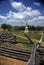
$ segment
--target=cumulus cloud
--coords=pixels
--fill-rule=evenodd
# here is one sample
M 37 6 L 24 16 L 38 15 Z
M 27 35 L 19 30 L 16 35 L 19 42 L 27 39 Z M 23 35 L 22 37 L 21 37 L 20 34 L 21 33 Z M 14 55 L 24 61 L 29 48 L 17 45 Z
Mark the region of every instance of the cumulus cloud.
M 25 25 L 26 22 L 28 22 L 28 24 L 33 25 L 38 25 L 38 22 L 40 25 L 40 21 L 42 24 L 44 21 L 44 16 L 41 16 L 41 14 L 39 10 L 35 10 L 34 8 L 34 10 L 30 7 L 26 7 L 26 6 L 19 2 L 12 2 L 11 4 L 13 8 L 14 8 L 18 10 L 18 12 L 14 12 L 11 10 L 5 15 L 7 16 L 4 16 L 0 15 L 0 20 L 4 22 L 2 23 L 5 23 L 13 25 Z M 18 4 L 19 5 L 16 5 L 14 4 Z M 13 7 L 13 3 L 14 5 L 14 7 Z
M 20 24 L 23 20 L 25 22 L 29 20 L 30 19 L 35 18 L 33 17 L 37 17 L 42 14 L 37 10 L 33 10 L 31 9 L 30 11 L 30 7 L 28 11 L 27 8 L 25 11 L 21 12 L 16 12 L 18 13 L 10 11 L 7 15 L 8 21 L 11 22 L 9 21 L 13 22 L 19 22 L 20 20 Z M 12 21 L 12 20 L 13 20 L 14 21 Z
M 40 16 L 33 18 L 33 19 L 28 21 L 29 24 L 37 26 L 44 26 L 44 16 Z
M 29 10 L 29 12 L 26 10 L 22 12 L 17 12 L 17 13 L 16 12 L 9 11 L 9 13 L 7 14 L 7 16 L 5 17 L 3 16 L 3 18 L 5 18 L 5 19 L 3 19 L 1 18 L 2 21 L 3 21 L 3 23 L 12 24 L 12 25 L 25 25 L 26 22 L 27 22 L 32 25 L 33 23 L 35 24 L 35 23 L 37 24 L 36 21 L 43 18 L 42 16 L 40 16 L 40 12 L 38 10 L 33 10 L 31 9 L 31 11 Z M 38 12 L 38 14 L 35 14 L 36 12 Z M 35 11 L 35 12 L 34 11 Z M 34 12 L 34 13 L 33 12 Z M 2 16 L 1 16 L 2 17 Z M 36 17 L 36 18 L 35 17 Z M 37 18 L 38 17 L 38 18 Z M 14 24 L 13 24 L 14 23 Z
M 4 21 L 8 18 L 5 16 L 0 15 L 0 24 L 4 22 L 6 22 Z
M 43 20 L 44 22 L 44 16 L 40 16 L 39 15 L 38 20 Z
M 34 5 L 39 6 L 40 6 L 40 3 L 35 2 Z
M 0 19 L 6 19 L 6 17 L 1 15 L 0 14 Z
M 22 3 L 18 2 L 11 2 L 11 6 L 17 10 L 20 11 L 22 11 L 26 8 Z

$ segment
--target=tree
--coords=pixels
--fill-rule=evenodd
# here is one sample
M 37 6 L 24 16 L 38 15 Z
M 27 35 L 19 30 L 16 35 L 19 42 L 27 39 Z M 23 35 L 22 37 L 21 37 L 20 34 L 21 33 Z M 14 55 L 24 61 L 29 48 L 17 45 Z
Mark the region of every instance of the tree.
M 7 24 L 3 23 L 5 24 L 2 24 L 1 26 L 4 30 L 7 29 Z
M 7 27 L 8 30 L 10 31 L 12 27 L 12 26 L 8 24 Z
M 7 29 L 10 31 L 12 27 L 11 25 L 7 24 L 3 23 L 5 24 L 2 24 L 1 26 L 4 30 Z

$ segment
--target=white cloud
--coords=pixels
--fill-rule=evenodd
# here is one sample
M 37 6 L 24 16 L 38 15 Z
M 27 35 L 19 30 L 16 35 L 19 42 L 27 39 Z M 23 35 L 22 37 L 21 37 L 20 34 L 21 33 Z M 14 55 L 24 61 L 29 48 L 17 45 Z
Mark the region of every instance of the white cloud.
M 40 6 L 40 3 L 36 3 L 35 1 L 34 5 L 39 6 Z
M 28 23 L 32 24 L 30 25 L 40 26 L 44 26 L 44 16 L 40 16 L 33 18 L 33 19 L 28 21 Z
M 26 7 L 26 11 L 31 11 L 33 9 L 30 7 Z
M 0 14 L 0 19 L 6 19 L 6 17 L 1 15 Z
M 4 22 L 6 22 L 4 21 L 8 18 L 5 16 L 0 15 L 0 24 Z
M 26 7 L 20 2 L 11 2 L 12 7 L 19 11 L 23 11 Z
M 39 10 L 36 10 L 35 9 L 34 10 L 31 7 L 27 7 L 21 3 L 19 2 L 12 2 L 11 5 L 14 4 L 15 7 L 14 8 L 18 10 L 18 12 L 16 13 L 16 12 L 12 12 L 12 10 L 9 11 L 9 13 L 8 12 L 6 16 L 2 16 L 2 15 L 0 15 L 0 20 L 3 21 L 3 23 L 13 24 L 12 25 L 24 25 L 25 24 L 25 22 L 28 22 L 29 24 L 31 24 L 31 25 L 38 25 L 39 24 L 40 25 L 40 22 L 41 22 L 41 24 L 43 24 L 44 25 L 43 22 L 44 22 L 44 16 L 41 16 L 41 13 L 39 12 Z M 15 5 L 15 3 L 19 5 Z M 2 22 L 1 23 L 2 23 Z
M 42 14 L 37 10 L 32 10 L 32 12 L 31 12 L 33 16 L 36 15 L 34 16 L 38 16 Z
M 31 17 L 35 17 L 36 15 L 36 17 L 42 14 L 37 10 L 32 10 L 28 11 L 26 10 L 22 13 Z
M 8 18 L 12 18 L 17 19 L 15 18 L 19 19 L 23 19 L 24 17 L 22 13 L 20 12 L 17 13 L 15 12 L 10 11 L 7 15 Z
M 17 25 L 24 25 L 23 23 L 27 22 L 31 23 L 31 21 L 33 21 L 32 24 L 34 21 L 33 20 L 34 18 L 40 16 L 42 14 L 37 10 L 32 10 L 32 8 L 27 9 L 29 10 L 26 9 L 25 11 L 21 12 L 16 12 L 18 13 L 14 12 L 13 12 L 10 10 L 6 17 L 2 16 L 0 17 L 2 17 L 1 19 L 3 22 L 4 23 L 8 23 L 9 24 L 13 23 Z M 4 20 L 2 18 L 3 18 L 6 18 Z M 41 17 L 39 17 L 39 18 L 40 18 Z M 22 24 L 20 24 L 20 23 L 21 23 Z
M 15 11 L 14 13 L 12 12 L 9 13 L 10 16 L 10 13 L 13 14 L 14 18 L 22 19 L 27 18 L 31 18 L 36 17 L 42 14 L 37 10 L 33 10 L 31 7 L 27 7 L 20 2 L 14 2 L 16 1 L 12 2 L 11 3 L 12 7 L 18 10 L 17 14 Z
M 40 16 L 39 15 L 38 20 L 44 20 L 44 16 Z

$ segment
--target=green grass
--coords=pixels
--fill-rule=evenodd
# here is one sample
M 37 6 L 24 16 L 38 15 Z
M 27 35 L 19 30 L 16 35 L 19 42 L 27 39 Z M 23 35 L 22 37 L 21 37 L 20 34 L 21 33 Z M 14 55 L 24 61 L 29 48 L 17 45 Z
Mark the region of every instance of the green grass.
M 14 35 L 17 35 L 25 37 L 24 32 L 23 31 L 19 32 L 21 31 L 16 31 L 11 33 Z
M 40 39 L 41 35 L 39 34 L 30 33 L 30 37 L 38 40 Z
M 26 37 L 23 31 L 18 31 L 16 32 L 16 31 L 11 33 L 14 35 L 16 35 L 16 40 L 19 41 L 26 42 L 30 42 Z M 27 35 L 32 39 L 39 40 L 41 36 L 41 34 L 35 33 L 28 33 Z M 23 45 L 27 47 L 31 47 L 31 45 L 30 44 L 22 43 Z M 41 48 L 43 46 L 44 47 L 44 46 L 43 44 L 41 47 L 40 45 Z M 44 39 L 43 37 L 43 41 L 44 43 Z
M 23 32 L 13 32 L 15 33 L 12 32 L 13 35 L 16 35 L 16 40 L 18 41 L 29 42 L 29 40 L 28 40 Z
M 16 36 L 16 41 L 25 42 L 29 42 L 29 40 L 22 38 L 18 36 Z
M 28 33 L 28 36 L 31 38 L 39 40 L 41 36 L 41 34 L 35 33 Z M 14 32 L 13 35 L 18 35 L 24 37 L 26 40 L 26 37 L 23 31 L 21 32 Z M 44 37 L 43 40 L 44 42 Z
M 31 49 L 33 45 L 28 43 L 22 43 L 22 45 L 29 49 Z
M 12 32 L 13 35 L 16 35 L 16 41 L 24 42 L 20 44 L 23 44 L 21 45 L 28 49 L 31 49 L 32 48 L 32 44 L 30 44 L 30 42 L 26 37 L 23 31 L 21 32 Z

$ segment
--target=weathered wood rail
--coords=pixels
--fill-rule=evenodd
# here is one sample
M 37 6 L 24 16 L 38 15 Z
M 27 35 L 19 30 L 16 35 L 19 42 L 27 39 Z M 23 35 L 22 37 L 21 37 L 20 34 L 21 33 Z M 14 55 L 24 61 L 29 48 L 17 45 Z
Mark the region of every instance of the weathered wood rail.
M 14 58 L 25 61 L 29 61 L 27 60 L 29 59 L 31 54 L 31 50 L 26 51 L 18 49 L 15 48 L 15 49 L 8 48 L 0 47 L 0 55 L 9 57 Z M 44 53 L 40 53 L 39 55 L 41 56 L 43 54 L 44 57 Z
M 30 40 L 31 44 L 33 44 L 33 48 L 32 48 L 32 51 L 23 51 L 18 49 L 11 49 L 10 48 L 8 49 L 8 48 L 3 48 L 2 47 L 0 48 L 0 55 L 7 56 L 7 57 L 12 57 L 12 58 L 15 58 L 20 60 L 23 60 L 23 61 L 29 61 L 27 62 L 27 65 L 40 65 L 40 55 L 42 55 L 42 54 L 39 54 L 40 52 L 38 50 L 39 45 L 42 42 L 42 39 L 43 39 L 43 32 L 41 38 L 38 43 L 35 43 L 30 38 L 29 36 L 27 36 L 27 34 L 25 33 L 25 36 L 28 38 L 28 40 Z M 16 39 L 14 37 L 11 39 L 8 40 L 8 36 L 7 36 L 7 39 L 5 39 L 6 37 L 5 35 L 3 40 L 3 36 L 2 37 L 0 37 L 0 40 L 1 42 L 10 42 L 10 43 L 22 43 L 22 42 L 17 42 Z M 6 33 L 8 34 L 8 32 L 6 31 L 4 32 L 4 35 Z M 24 43 L 24 42 L 23 42 Z M 39 43 L 39 44 L 38 43 Z M 31 54 L 31 55 L 30 55 Z M 44 55 L 44 54 L 43 55 Z
M 28 61 L 27 65 L 39 65 L 40 64 L 40 60 L 39 55 L 36 50 L 37 50 L 38 46 L 35 42 L 33 45 L 33 47 L 31 53 L 31 55 Z
M 30 56 L 30 52 L 28 51 L 24 51 L 17 49 L 10 49 L 4 48 L 0 48 L 0 55 L 10 57 L 14 58 L 25 61 L 29 61 L 28 60 Z

